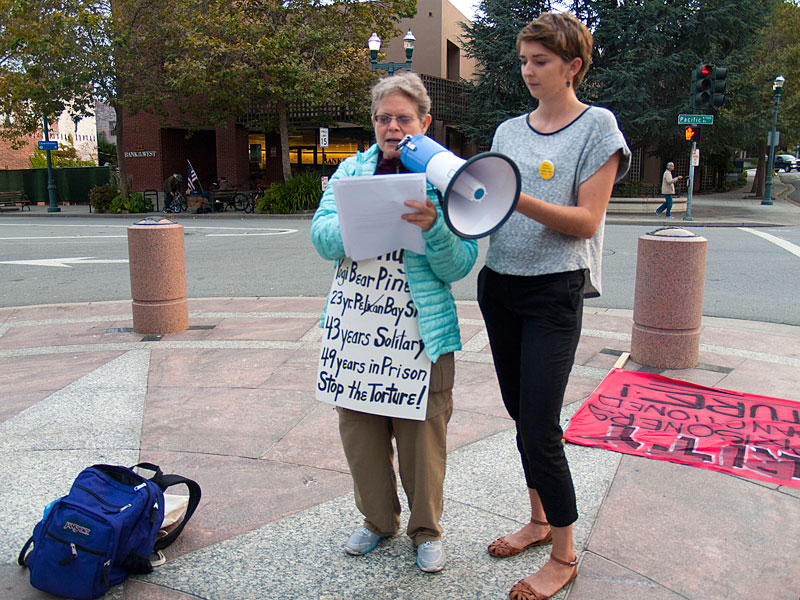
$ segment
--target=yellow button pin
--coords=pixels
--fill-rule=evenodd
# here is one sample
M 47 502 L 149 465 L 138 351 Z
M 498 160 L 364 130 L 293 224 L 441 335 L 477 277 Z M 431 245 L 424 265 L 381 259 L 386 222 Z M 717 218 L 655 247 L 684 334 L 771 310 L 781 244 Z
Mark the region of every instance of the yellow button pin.
M 545 160 L 540 163 L 539 169 L 539 173 L 542 179 L 549 180 L 554 176 L 554 166 L 552 162 L 548 160 Z

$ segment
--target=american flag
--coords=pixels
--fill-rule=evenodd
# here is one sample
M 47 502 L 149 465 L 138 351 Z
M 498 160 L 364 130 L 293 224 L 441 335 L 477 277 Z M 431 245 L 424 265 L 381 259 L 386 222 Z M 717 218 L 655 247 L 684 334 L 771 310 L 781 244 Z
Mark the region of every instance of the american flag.
M 187 160 L 188 165 L 188 169 L 187 186 L 190 191 L 194 191 L 196 188 L 196 184 L 199 185 L 198 179 L 197 175 L 190 162 Z

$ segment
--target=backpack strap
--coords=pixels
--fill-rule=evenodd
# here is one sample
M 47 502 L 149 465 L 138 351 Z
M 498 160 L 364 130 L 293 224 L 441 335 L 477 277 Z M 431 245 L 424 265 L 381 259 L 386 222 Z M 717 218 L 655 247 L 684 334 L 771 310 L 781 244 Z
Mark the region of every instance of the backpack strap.
M 154 476 L 150 479 L 154 481 L 163 475 L 161 468 L 155 464 L 143 462 L 144 463 L 139 463 L 129 468 L 132 470 L 139 468 L 145 469 L 153 472 Z
M 153 479 L 163 491 L 172 486 L 182 484 L 186 485 L 189 491 L 189 499 L 186 513 L 180 523 L 169 533 L 165 536 L 156 540 L 154 549 L 157 551 L 165 548 L 172 544 L 179 535 L 195 511 L 201 499 L 201 488 L 195 481 L 182 476 L 171 474 L 161 475 L 161 477 Z
M 162 492 L 175 485 L 185 484 L 189 491 L 189 499 L 186 513 L 180 523 L 167 535 L 156 540 L 154 550 L 156 551 L 161 550 L 171 545 L 180 534 L 187 523 L 195 511 L 201 499 L 201 489 L 198 483 L 188 478 L 173 474 L 164 474 L 159 466 L 149 463 L 141 463 L 134 466 L 143 468 L 155 472 L 154 476 L 150 480 L 159 486 Z
M 18 560 L 18 564 L 23 567 L 28 567 L 28 562 L 29 556 L 26 555 L 28 549 L 33 542 L 33 536 L 31 536 L 24 545 L 19 555 Z

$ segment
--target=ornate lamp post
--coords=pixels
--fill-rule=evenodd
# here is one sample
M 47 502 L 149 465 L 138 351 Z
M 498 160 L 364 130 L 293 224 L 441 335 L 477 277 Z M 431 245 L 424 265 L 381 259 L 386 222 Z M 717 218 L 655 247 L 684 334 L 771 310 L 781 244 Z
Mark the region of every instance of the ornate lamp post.
M 416 36 L 409 29 L 403 40 L 406 57 L 406 62 L 397 62 L 377 63 L 378 52 L 381 47 L 381 41 L 375 32 L 372 34 L 367 43 L 370 51 L 371 63 L 371 70 L 382 69 L 387 71 L 391 77 L 396 70 L 405 68 L 411 72 L 412 58 Z
M 761 205 L 774 205 L 771 197 L 773 178 L 774 153 L 776 142 L 776 132 L 778 112 L 780 97 L 785 80 L 784 76 L 780 75 L 775 78 L 773 83 L 774 105 L 774 110 L 773 121 L 770 140 L 768 167 L 766 175 L 765 192 Z
M 52 170 L 51 152 L 49 148 L 46 151 L 46 159 L 48 183 L 47 186 L 49 202 L 47 212 L 60 212 L 61 210 L 57 203 L 56 194 L 56 186 L 54 182 Z M 43 116 L 43 130 L 45 142 L 49 142 L 49 124 L 46 116 Z

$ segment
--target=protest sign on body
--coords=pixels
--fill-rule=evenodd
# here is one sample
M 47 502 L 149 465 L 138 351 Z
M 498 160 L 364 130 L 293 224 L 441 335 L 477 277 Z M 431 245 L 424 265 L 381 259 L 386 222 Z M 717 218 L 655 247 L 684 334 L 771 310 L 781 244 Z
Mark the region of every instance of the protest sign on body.
M 419 333 L 416 308 L 411 297 L 403 265 L 403 251 L 399 250 L 373 259 L 354 261 L 346 257 L 338 261 L 327 304 L 319 363 L 316 391 L 317 400 L 354 410 L 387 416 L 419 420 L 424 420 L 426 415 L 431 363 L 424 351 L 424 344 Z

